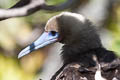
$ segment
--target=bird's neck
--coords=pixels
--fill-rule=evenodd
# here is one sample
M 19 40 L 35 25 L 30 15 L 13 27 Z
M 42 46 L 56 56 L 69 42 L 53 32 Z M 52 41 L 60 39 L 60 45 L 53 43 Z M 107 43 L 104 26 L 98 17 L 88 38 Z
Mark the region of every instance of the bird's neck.
M 68 64 L 74 62 L 78 62 L 84 66 L 88 66 L 86 67 L 91 66 L 95 66 L 96 64 L 96 63 L 93 58 L 94 55 L 97 57 L 99 62 L 109 62 L 113 61 L 116 57 L 113 53 L 112 51 L 109 51 L 104 48 L 100 47 L 92 48 L 94 49 L 83 48 L 76 46 L 77 47 L 73 46 L 65 45 L 63 47 L 63 52 L 61 53 L 64 63 L 64 64 Z

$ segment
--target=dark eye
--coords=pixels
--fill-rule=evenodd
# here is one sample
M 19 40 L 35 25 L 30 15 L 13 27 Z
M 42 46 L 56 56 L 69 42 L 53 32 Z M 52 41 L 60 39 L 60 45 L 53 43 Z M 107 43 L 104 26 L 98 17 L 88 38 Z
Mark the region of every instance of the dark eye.
M 55 31 L 50 31 L 50 35 L 55 36 L 57 32 Z

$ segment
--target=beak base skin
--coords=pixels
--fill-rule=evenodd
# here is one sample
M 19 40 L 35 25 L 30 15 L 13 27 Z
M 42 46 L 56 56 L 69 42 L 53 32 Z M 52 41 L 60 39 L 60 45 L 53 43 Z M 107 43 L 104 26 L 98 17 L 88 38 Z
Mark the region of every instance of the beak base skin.
M 56 42 L 58 38 L 58 34 L 56 32 L 56 35 L 52 36 L 54 35 L 52 35 L 48 32 L 44 32 L 37 40 L 30 45 L 24 49 L 19 53 L 18 58 L 20 58 L 28 54 L 33 51 L 43 47 L 49 44 Z

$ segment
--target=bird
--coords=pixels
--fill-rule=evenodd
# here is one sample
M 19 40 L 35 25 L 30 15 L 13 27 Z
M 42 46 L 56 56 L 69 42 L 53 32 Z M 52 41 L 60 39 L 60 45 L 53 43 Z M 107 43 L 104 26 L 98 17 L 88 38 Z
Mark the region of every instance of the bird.
M 62 51 L 60 55 L 63 62 L 63 65 L 53 76 L 52 75 L 50 80 L 120 80 L 120 60 L 117 56 L 114 51 L 108 50 L 103 46 L 101 40 L 97 31 L 95 27 L 95 25 L 93 25 L 91 21 L 84 16 L 80 14 L 69 12 L 63 12 L 49 19 L 45 26 L 45 28 L 43 34 L 35 41 L 27 47 L 21 51 L 18 55 L 18 58 L 20 58 L 36 50 L 53 43 L 58 42 L 62 44 L 63 44 L 62 49 Z

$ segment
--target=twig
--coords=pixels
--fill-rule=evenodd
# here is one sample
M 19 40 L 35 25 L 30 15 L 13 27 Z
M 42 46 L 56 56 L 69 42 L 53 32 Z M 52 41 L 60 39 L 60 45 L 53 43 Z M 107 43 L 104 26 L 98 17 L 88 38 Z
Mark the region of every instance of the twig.
M 20 0 L 20 1 L 10 8 L 8 9 L 0 9 L 0 20 L 2 20 L 14 17 L 26 16 L 31 14 L 35 12 L 41 10 L 39 9 L 53 11 L 58 11 L 66 9 L 70 7 L 72 6 L 70 5 L 76 4 L 74 3 L 78 0 L 67 0 L 66 2 L 59 5 L 52 6 L 51 4 L 51 6 L 46 4 L 45 1 L 46 0 Z

